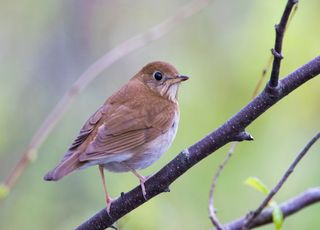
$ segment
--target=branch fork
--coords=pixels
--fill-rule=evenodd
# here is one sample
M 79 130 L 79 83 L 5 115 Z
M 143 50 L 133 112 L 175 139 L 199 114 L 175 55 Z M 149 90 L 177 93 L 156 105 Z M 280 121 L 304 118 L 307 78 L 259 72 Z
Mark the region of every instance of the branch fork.
M 288 0 L 279 24 L 275 25 L 275 28 L 276 34 L 274 47 L 271 52 L 274 56 L 273 65 L 270 79 L 269 84 L 272 87 L 276 87 L 278 84 L 281 61 L 283 58 L 282 53 L 281 55 L 282 50 L 282 46 L 284 34 L 285 33 L 290 15 L 294 6 L 294 5 L 298 3 L 298 0 Z

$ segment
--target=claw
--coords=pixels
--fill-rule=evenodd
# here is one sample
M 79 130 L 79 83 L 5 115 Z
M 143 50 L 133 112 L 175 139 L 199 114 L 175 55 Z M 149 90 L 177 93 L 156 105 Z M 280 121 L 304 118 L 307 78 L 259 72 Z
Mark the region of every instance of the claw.
M 109 216 L 110 217 L 111 217 L 110 212 L 111 205 L 113 200 L 110 196 L 106 196 L 106 209 Z
M 139 177 L 140 184 L 142 191 L 143 196 L 146 201 L 147 199 L 146 194 L 147 196 L 144 183 L 146 182 L 147 178 L 142 176 Z

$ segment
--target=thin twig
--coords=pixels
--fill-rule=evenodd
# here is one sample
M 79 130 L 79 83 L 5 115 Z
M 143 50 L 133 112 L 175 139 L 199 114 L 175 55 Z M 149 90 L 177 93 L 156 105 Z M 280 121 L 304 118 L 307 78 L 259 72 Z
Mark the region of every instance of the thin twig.
M 281 55 L 282 50 L 282 46 L 284 34 L 286 29 L 288 20 L 294 5 L 299 1 L 297 0 L 288 0 L 284 11 L 279 24 L 275 25 L 275 27 L 276 35 L 274 48 L 272 49 L 272 53 L 274 57 L 272 70 L 269 83 L 270 87 L 274 88 L 278 86 L 279 74 L 281 61 L 283 58 L 282 53 Z
M 306 154 L 311 147 L 320 137 L 320 132 L 315 135 L 303 149 L 294 160 L 283 176 L 277 184 L 270 192 L 260 205 L 255 211 L 248 214 L 246 224 L 244 225 L 244 229 L 249 229 L 251 225 L 254 220 L 268 204 L 269 202 L 275 194 L 279 191 L 282 186 L 286 181 L 297 165 L 300 161 Z
M 60 100 L 46 118 L 40 127 L 33 136 L 28 146 L 21 156 L 18 162 L 6 179 L 4 183 L 8 190 L 12 190 L 17 181 L 21 176 L 31 161 L 36 158 L 39 148 L 47 138 L 50 133 L 70 106 L 73 101 L 78 94 L 87 87 L 89 83 L 110 66 L 117 61 L 130 53 L 142 47 L 151 42 L 160 38 L 172 30 L 186 19 L 197 13 L 208 5 L 213 0 L 195 0 L 190 2 L 178 10 L 175 15 L 169 17 L 162 22 L 156 25 L 145 32 L 137 35 L 125 41 L 105 54 L 87 69 L 70 88 Z
M 320 187 L 315 187 L 317 188 L 310 188 L 304 192 L 295 197 L 294 197 L 287 201 L 280 204 L 279 206 L 282 212 L 284 217 L 287 217 L 298 212 L 299 211 L 310 205 L 315 204 L 320 201 Z M 272 219 L 272 213 L 273 209 L 272 208 L 268 208 L 258 215 L 256 219 L 252 222 L 251 227 L 252 228 L 253 228 L 268 224 L 273 222 Z M 224 225 L 224 228 L 230 230 L 242 230 L 246 220 L 246 216 L 239 219 L 235 220 L 228 224 Z
M 218 230 L 222 230 L 223 228 L 223 226 L 216 215 L 216 210 L 214 207 L 214 194 L 217 182 L 220 175 L 225 166 L 228 162 L 232 155 L 236 146 L 237 142 L 233 142 L 230 147 L 226 156 L 222 163 L 219 165 L 218 169 L 215 174 L 212 182 L 209 194 L 209 217 L 212 223 Z

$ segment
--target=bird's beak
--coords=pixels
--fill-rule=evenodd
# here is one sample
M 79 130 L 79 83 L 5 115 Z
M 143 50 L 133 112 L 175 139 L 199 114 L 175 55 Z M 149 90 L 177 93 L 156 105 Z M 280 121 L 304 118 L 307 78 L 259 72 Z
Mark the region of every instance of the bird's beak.
M 179 83 L 183 81 L 185 81 L 189 79 L 189 77 L 182 75 L 177 75 L 177 76 L 170 78 L 168 78 L 165 80 L 169 82 L 169 84 L 175 84 Z
M 184 81 L 188 80 L 190 78 L 188 76 L 180 75 L 177 76 L 177 77 L 181 82 Z

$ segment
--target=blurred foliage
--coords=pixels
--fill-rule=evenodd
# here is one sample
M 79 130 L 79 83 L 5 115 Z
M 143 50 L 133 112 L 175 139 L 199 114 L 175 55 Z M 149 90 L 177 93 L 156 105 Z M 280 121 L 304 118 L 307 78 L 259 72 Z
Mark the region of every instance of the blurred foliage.
M 179 151 L 192 144 L 220 125 L 248 102 L 262 70 L 267 62 L 274 39 L 274 24 L 278 22 L 287 1 L 217 0 L 207 8 L 185 22 L 173 32 L 118 61 L 97 78 L 76 100 L 41 148 L 39 158 L 32 163 L 8 198 L 0 204 L 0 229 L 71 229 L 105 206 L 104 197 L 97 167 L 75 173 L 56 183 L 49 183 L 42 180 L 43 175 L 57 163 L 85 120 L 116 90 L 146 63 L 155 60 L 165 60 L 171 62 L 184 74 L 192 77 L 180 89 L 181 120 L 179 131 L 172 147 L 161 159 L 141 174 L 148 175 L 154 173 L 174 157 Z M 34 132 L 62 95 L 86 68 L 111 48 L 128 38 L 147 29 L 172 14 L 187 1 L 182 0 L 170 1 L 125 0 L 111 1 L 94 0 L 48 1 L 2 0 L 0 6 L 0 179 L 4 179 L 16 162 Z M 269 110 L 247 129 L 255 138 L 255 142 L 245 142 L 238 145 L 233 158 L 221 175 L 215 196 L 217 210 L 222 222 L 226 222 L 243 215 L 258 205 L 262 198 L 242 183 L 248 176 L 255 175 L 271 187 L 275 184 L 298 152 L 319 129 L 319 118 L 320 78 L 307 83 Z M 229 147 L 225 146 L 190 170 L 172 185 L 170 193 L 162 194 L 131 213 L 121 220 L 121 229 L 211 229 L 211 224 L 208 218 L 207 207 L 209 187 L 213 174 Z M 281 75 L 284 76 L 319 54 L 320 20 L 318 0 L 300 1 L 299 9 L 292 21 L 285 37 Z M 287 199 L 310 187 L 319 185 L 319 143 L 308 154 L 276 197 L 279 202 Z M 283 229 L 316 229 L 320 224 L 319 217 L 320 205 L 314 205 L 286 220 Z M 119 196 L 120 192 L 129 190 L 139 183 L 130 173 L 122 174 L 107 173 L 107 181 L 112 196 Z M 260 229 L 274 229 L 272 225 Z

